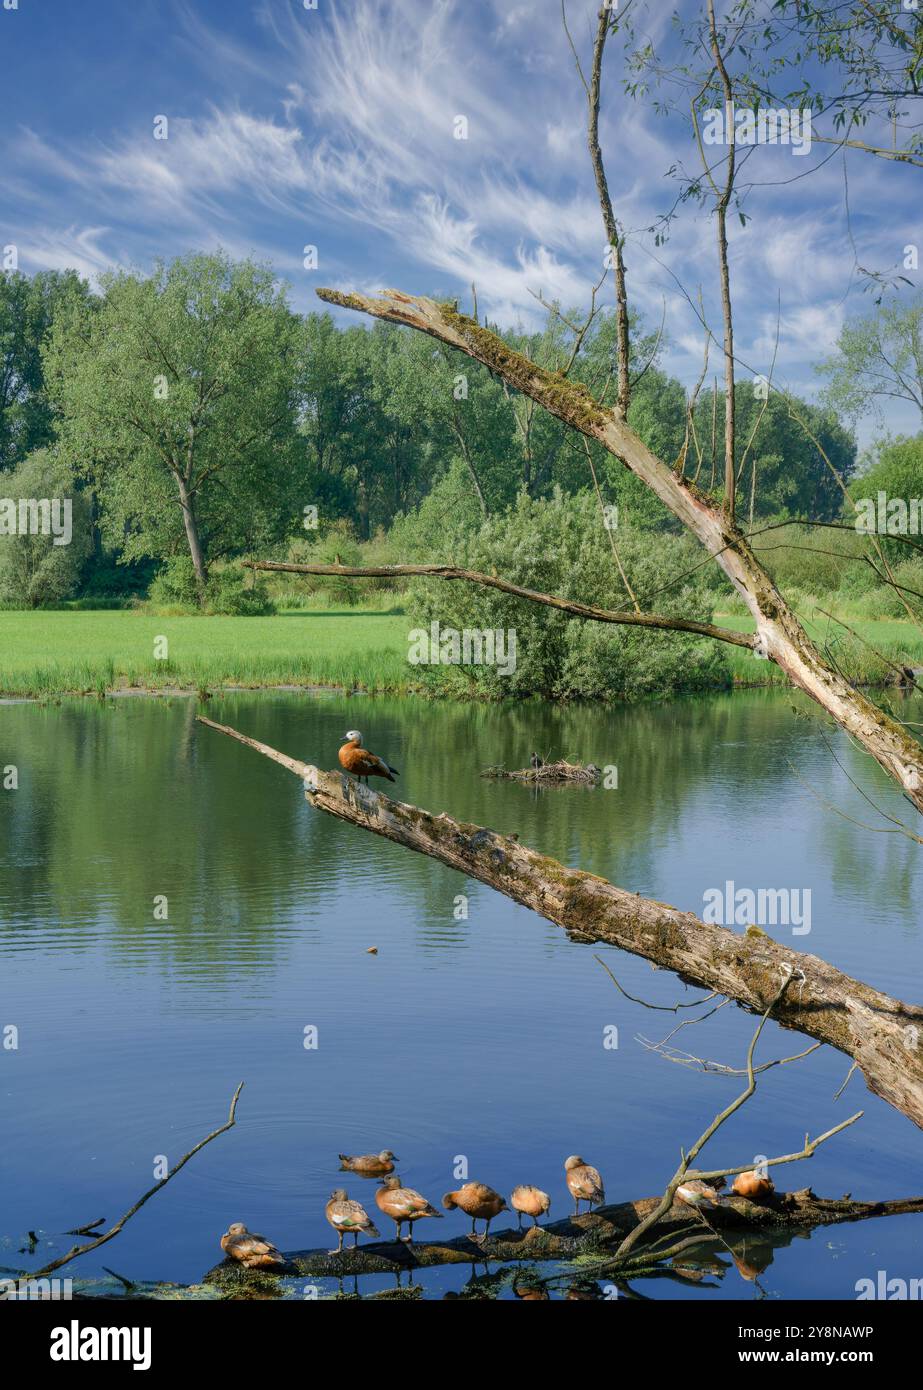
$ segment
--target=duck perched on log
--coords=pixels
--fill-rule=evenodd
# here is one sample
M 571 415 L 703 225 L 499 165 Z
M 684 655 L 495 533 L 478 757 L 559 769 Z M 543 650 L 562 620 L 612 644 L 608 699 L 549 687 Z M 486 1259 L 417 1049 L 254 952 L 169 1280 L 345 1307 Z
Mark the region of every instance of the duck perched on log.
M 378 1237 L 380 1234 L 363 1207 L 358 1201 L 349 1199 L 345 1189 L 335 1189 L 325 1207 L 325 1214 L 328 1221 L 337 1232 L 339 1241 L 337 1250 L 328 1252 L 332 1255 L 341 1253 L 343 1248 L 343 1236 L 350 1233 L 354 1235 L 354 1250 L 358 1245 L 358 1234 L 362 1233 Z
M 287 1263 L 285 1258 L 274 1244 L 261 1235 L 249 1232 L 244 1223 L 232 1223 L 220 1240 L 221 1248 L 229 1258 L 242 1264 L 248 1269 L 265 1268 L 283 1268 Z
M 599 1171 L 587 1163 L 579 1155 L 572 1155 L 566 1159 L 564 1166 L 567 1186 L 575 1202 L 575 1215 L 579 1214 L 579 1201 L 586 1201 L 589 1209 L 605 1200 L 604 1184 Z
M 763 1176 L 754 1170 L 737 1175 L 732 1186 L 732 1191 L 736 1194 L 757 1201 L 766 1199 L 774 1194 L 775 1188 L 773 1181 L 767 1176 Z
M 472 1181 L 465 1184 L 458 1190 L 446 1193 L 441 1200 L 445 1210 L 460 1209 L 472 1218 L 472 1237 L 476 1236 L 476 1219 L 485 1220 L 484 1240 L 488 1237 L 490 1221 L 502 1211 L 508 1209 L 505 1199 L 498 1193 L 487 1185 L 476 1181 Z
M 363 1176 L 372 1177 L 380 1177 L 393 1172 L 395 1162 L 400 1161 L 392 1151 L 385 1149 L 376 1154 L 366 1154 L 357 1156 L 339 1155 L 341 1169 L 355 1172 Z
M 701 1180 L 693 1179 L 682 1183 L 676 1190 L 675 1196 L 681 1203 L 698 1209 L 705 1206 L 715 1206 L 719 1200 L 718 1185 L 712 1186 Z
M 385 1177 L 375 1194 L 376 1204 L 382 1212 L 396 1223 L 398 1240 L 402 1240 L 401 1227 L 406 1222 L 410 1233 L 404 1238 L 409 1244 L 413 1245 L 413 1222 L 425 1217 L 444 1218 L 417 1190 L 403 1186 L 399 1176 Z
M 399 774 L 397 769 L 388 765 L 385 761 L 361 746 L 362 740 L 361 732 L 354 730 L 346 733 L 338 754 L 339 761 L 342 767 L 368 785 L 369 776 L 376 776 L 394 782 Z
M 535 1227 L 539 1225 L 538 1217 L 549 1212 L 551 1203 L 550 1195 L 533 1185 L 519 1185 L 513 1189 L 510 1198 L 510 1207 L 517 1212 L 520 1231 L 522 1227 L 522 1218 L 523 1214 L 531 1216 Z

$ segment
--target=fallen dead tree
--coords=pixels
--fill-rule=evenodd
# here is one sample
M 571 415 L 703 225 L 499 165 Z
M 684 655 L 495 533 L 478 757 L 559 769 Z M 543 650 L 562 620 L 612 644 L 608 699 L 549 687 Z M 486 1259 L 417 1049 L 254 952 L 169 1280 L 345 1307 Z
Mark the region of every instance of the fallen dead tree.
M 923 812 L 923 747 L 912 734 L 853 687 L 814 645 L 796 614 L 757 557 L 729 507 L 700 489 L 694 481 L 652 453 L 618 410 L 600 403 L 586 386 L 558 371 L 548 371 L 513 349 L 498 336 L 450 304 L 392 289 L 375 296 L 326 289 L 316 291 L 325 302 L 415 329 L 483 364 L 507 387 L 522 393 L 588 439 L 597 442 L 634 474 L 700 542 L 743 599 L 757 631 L 743 642 L 784 671 L 791 682 L 824 709 L 902 788 L 917 810 Z M 409 576 L 426 572 L 441 579 L 465 579 L 515 593 L 517 587 L 495 576 L 476 575 L 450 566 L 397 565 L 382 567 L 251 562 L 253 569 L 369 578 L 376 575 Z M 697 632 L 730 642 L 729 630 L 657 614 L 610 613 L 603 617 L 583 605 L 591 619 Z M 520 590 L 521 597 L 574 612 L 571 601 Z
M 498 766 L 491 766 L 482 771 L 481 776 L 488 779 L 499 780 L 512 780 L 528 783 L 542 784 L 569 783 L 595 786 L 601 779 L 601 770 L 594 764 L 583 765 L 571 763 L 563 759 L 554 762 L 544 763 L 538 767 L 510 771 Z
M 852 978 L 816 956 L 792 950 L 763 934 L 738 934 L 725 927 L 705 923 L 695 915 L 627 891 L 589 873 L 567 867 L 505 835 L 391 799 L 359 784 L 344 774 L 324 771 L 199 715 L 199 722 L 236 740 L 284 766 L 303 781 L 307 798 L 315 808 L 434 858 L 493 887 L 584 941 L 605 942 L 643 957 L 693 983 L 726 996 L 752 1012 L 764 1013 L 778 996 L 780 983 L 791 974 L 792 983 L 772 1010 L 773 1021 L 835 1047 L 855 1061 L 871 1090 L 923 1128 L 923 1008 L 903 1002 Z
M 330 1278 L 345 1275 L 397 1272 L 401 1270 L 488 1261 L 503 1263 L 568 1259 L 595 1254 L 603 1261 L 619 1242 L 655 1210 L 661 1199 L 654 1197 L 604 1207 L 520 1232 L 514 1226 L 497 1232 L 486 1241 L 464 1235 L 441 1241 L 417 1241 L 413 1246 L 397 1241 L 374 1242 L 333 1254 L 324 1248 L 287 1253 L 290 1275 Z M 923 1197 L 873 1202 L 820 1198 L 809 1188 L 776 1195 L 771 1202 L 758 1204 L 732 1195 L 708 1213 L 708 1224 L 724 1234 L 733 1248 L 734 1235 L 759 1233 L 768 1239 L 775 1232 L 778 1244 L 785 1244 L 785 1233 L 803 1232 L 822 1226 L 887 1216 L 923 1213 Z M 696 1243 L 707 1244 L 714 1238 L 695 1212 L 678 1201 L 657 1224 L 657 1236 L 696 1237 Z M 226 1259 L 203 1275 L 203 1282 L 229 1289 L 248 1279 L 250 1272 Z M 655 1255 L 639 1248 L 625 1264 L 626 1273 L 651 1267 Z M 264 1269 L 256 1273 L 261 1280 L 267 1276 Z

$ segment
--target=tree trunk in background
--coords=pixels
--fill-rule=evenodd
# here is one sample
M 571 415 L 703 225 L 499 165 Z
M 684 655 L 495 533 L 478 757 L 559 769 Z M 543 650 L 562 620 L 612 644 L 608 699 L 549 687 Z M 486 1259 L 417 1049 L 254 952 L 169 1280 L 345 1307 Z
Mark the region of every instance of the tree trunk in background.
M 178 473 L 176 477 L 188 546 L 194 569 L 200 606 L 204 598 L 207 576 L 207 572 L 200 540 L 195 512 L 194 498 L 190 493 L 182 476 Z

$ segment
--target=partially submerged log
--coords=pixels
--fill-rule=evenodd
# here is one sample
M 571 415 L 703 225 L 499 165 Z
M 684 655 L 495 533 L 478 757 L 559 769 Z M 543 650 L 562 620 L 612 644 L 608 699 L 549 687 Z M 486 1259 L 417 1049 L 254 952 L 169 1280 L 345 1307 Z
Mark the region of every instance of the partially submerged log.
M 661 1198 L 652 1198 L 601 1207 L 594 1211 L 520 1231 L 515 1226 L 495 1232 L 486 1240 L 463 1235 L 442 1241 L 427 1241 L 418 1237 L 414 1245 L 395 1241 L 373 1242 L 332 1254 L 325 1248 L 287 1253 L 289 1275 L 327 1278 L 490 1261 L 501 1263 L 565 1260 L 597 1253 L 603 1260 L 617 1243 L 656 1207 Z M 759 1204 L 731 1195 L 708 1213 L 708 1223 L 732 1242 L 735 1234 L 805 1231 L 816 1227 L 879 1217 L 923 1212 L 923 1197 L 874 1202 L 818 1198 L 810 1188 L 775 1195 L 771 1202 Z M 704 1241 L 711 1235 L 697 1213 L 678 1201 L 652 1231 L 652 1235 L 702 1235 Z M 246 1280 L 249 1272 L 227 1259 L 206 1272 L 202 1282 L 227 1287 Z M 627 1270 L 653 1261 L 640 1246 L 626 1260 Z M 256 1273 L 265 1279 L 267 1270 Z
M 791 950 L 763 933 L 743 934 L 704 922 L 691 913 L 622 889 L 597 876 L 567 867 L 495 831 L 397 801 L 361 785 L 343 773 L 325 772 L 200 715 L 198 721 L 274 760 L 302 779 L 307 799 L 315 808 L 438 860 L 485 883 L 557 924 L 580 940 L 612 944 L 677 973 L 680 978 L 721 994 L 754 1012 L 765 1013 L 789 972 L 793 981 L 771 1014 L 775 1021 L 834 1047 L 856 1061 L 870 1089 L 923 1128 L 923 1007 L 907 1004 L 852 978 L 816 956 Z
M 544 763 L 538 767 L 509 771 L 500 766 L 491 766 L 482 771 L 481 776 L 488 779 L 501 780 L 513 780 L 525 783 L 542 784 L 571 783 L 581 785 L 597 785 L 601 778 L 601 769 L 594 764 L 585 765 L 572 763 L 562 759 L 554 762 Z

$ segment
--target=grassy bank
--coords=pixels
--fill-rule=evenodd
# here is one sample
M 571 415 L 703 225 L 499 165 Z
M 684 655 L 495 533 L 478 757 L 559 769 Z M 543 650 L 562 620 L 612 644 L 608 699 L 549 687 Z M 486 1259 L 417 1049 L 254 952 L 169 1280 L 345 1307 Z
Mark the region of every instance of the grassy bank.
M 265 618 L 162 616 L 136 611 L 0 611 L 0 695 L 43 698 L 66 693 L 99 693 L 121 687 L 158 688 L 317 684 L 403 694 L 418 687 L 417 672 L 406 661 L 408 621 L 398 610 L 336 609 L 294 610 Z M 811 633 L 852 679 L 874 682 L 887 678 L 888 668 L 871 650 L 828 619 L 808 623 Z M 850 626 L 889 659 L 923 666 L 923 637 L 908 621 L 847 619 Z M 735 681 L 749 685 L 786 684 L 778 668 L 734 647 L 726 652 Z M 715 619 L 739 630 L 753 630 L 749 619 L 735 615 Z M 155 638 L 167 638 L 169 659 L 154 658 Z
M 0 611 L 0 693 L 6 696 L 46 696 L 68 692 L 97 692 L 130 685 L 148 688 L 242 685 L 316 684 L 398 691 L 410 686 L 413 669 L 406 663 L 406 619 L 394 612 L 324 609 L 314 611 L 298 610 L 263 618 L 175 616 L 159 616 L 137 611 Z M 168 659 L 154 658 L 155 638 L 167 638 Z

